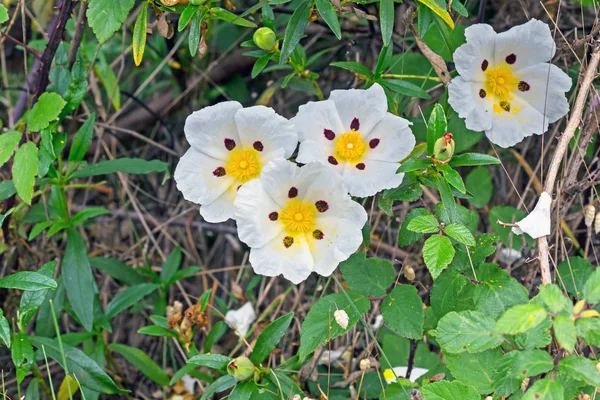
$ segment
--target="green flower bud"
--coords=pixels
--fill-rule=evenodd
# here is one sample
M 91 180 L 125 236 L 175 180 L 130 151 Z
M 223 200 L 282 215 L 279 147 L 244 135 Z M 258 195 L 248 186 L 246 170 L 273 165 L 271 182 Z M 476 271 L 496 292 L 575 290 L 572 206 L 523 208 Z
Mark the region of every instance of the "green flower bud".
M 254 365 L 250 359 L 244 356 L 240 356 L 229 363 L 227 367 L 228 374 L 232 376 L 239 382 L 245 381 L 250 379 L 255 375 L 256 369 Z
M 454 153 L 455 144 L 451 133 L 445 133 L 441 138 L 437 140 L 434 146 L 433 155 L 433 160 L 442 163 L 447 163 L 452 157 Z
M 278 43 L 276 35 L 274 31 L 267 27 L 261 27 L 254 32 L 253 39 L 254 43 L 260 48 L 266 51 L 271 51 L 276 47 Z

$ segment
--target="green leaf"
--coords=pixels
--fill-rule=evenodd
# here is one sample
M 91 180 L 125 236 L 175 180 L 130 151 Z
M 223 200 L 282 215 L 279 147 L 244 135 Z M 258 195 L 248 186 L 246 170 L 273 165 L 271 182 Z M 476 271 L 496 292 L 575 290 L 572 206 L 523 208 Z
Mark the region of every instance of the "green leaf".
M 534 328 L 541 323 L 547 318 L 547 312 L 540 306 L 533 304 L 524 304 L 512 307 L 505 312 L 496 323 L 496 332 L 504 334 L 515 334 L 525 332 Z
M 498 221 L 501 221 L 505 223 L 514 223 L 524 218 L 527 214 L 523 211 L 510 206 L 496 206 L 491 209 L 489 213 L 489 223 L 494 233 L 498 235 L 501 241 L 506 247 L 510 247 L 519 251 L 523 246 L 523 242 L 520 237 L 516 235 L 512 232 L 511 227 L 499 225 Z M 533 245 L 533 240 L 525 236 L 527 242 L 531 245 Z
M 9 289 L 14 289 L 32 291 L 37 291 L 49 289 L 56 289 L 57 283 L 51 278 L 37 272 L 25 271 L 17 272 L 6 276 L 0 280 L 0 288 Z
M 312 5 L 312 1 L 304 0 L 294 11 L 286 28 L 281 51 L 279 63 L 282 64 L 286 62 L 294 49 L 299 43 L 308 22 Z
M 474 153 L 463 153 L 465 154 L 455 155 L 448 164 L 452 167 L 467 166 L 474 166 L 493 165 L 500 164 L 500 160 L 497 158 L 486 154 Z
M 134 158 L 118 158 L 120 159 L 102 161 L 98 163 L 74 172 L 70 177 L 72 179 L 111 174 L 118 172 L 133 174 L 146 174 L 152 172 L 165 172 L 168 168 L 168 164 L 158 160 L 147 161 L 142 159 Z
M 449 382 L 445 381 L 431 383 L 423 387 L 422 391 L 423 399 L 426 400 L 480 400 L 480 397 L 477 391 L 474 387 L 464 385 L 456 381 Z
M 117 77 L 110 65 L 105 60 L 101 59 L 100 64 L 94 65 L 93 70 L 100 80 L 106 94 L 110 99 L 113 106 L 117 111 L 120 109 L 121 101 L 119 84 L 117 80 Z
M 105 208 L 99 207 L 88 207 L 74 215 L 71 221 L 71 226 L 74 226 L 85 223 L 89 219 L 102 215 L 110 214 L 111 212 Z
M 414 208 L 409 211 L 404 219 L 398 235 L 398 242 L 399 246 L 407 246 L 415 243 L 423 237 L 423 234 L 419 233 L 412 232 L 408 230 L 408 224 L 415 218 L 421 216 L 430 215 L 430 213 L 427 209 L 423 208 Z
M 540 350 L 532 350 L 516 351 L 517 350 L 506 353 L 496 366 L 493 377 L 494 381 L 495 394 L 498 396 L 506 397 L 518 390 L 521 382 L 528 377 L 536 376 L 551 371 L 554 365 L 552 358 L 547 352 Z
M 136 270 L 128 265 L 116 259 L 105 257 L 93 257 L 89 259 L 91 266 L 100 270 L 125 284 L 131 286 L 145 282 L 144 278 L 136 272 Z
M 356 74 L 364 76 L 368 78 L 373 76 L 373 74 L 369 68 L 364 65 L 357 62 L 334 62 L 329 65 L 347 70 Z M 323 0 L 326 1 L 328 0 Z
M 341 40 L 341 30 L 337 14 L 335 8 L 329 0 L 316 0 L 316 6 L 319 13 L 325 22 L 327 24 L 338 40 Z
M 222 20 L 228 22 L 241 26 L 245 27 L 254 28 L 258 26 L 255 23 L 242 18 L 231 12 L 222 8 L 218 7 L 214 7 L 210 9 L 210 13 L 214 19 Z
M 493 194 L 493 187 L 491 175 L 487 168 L 480 167 L 474 169 L 467 175 L 465 185 L 467 191 L 472 194 L 472 198 L 469 201 L 472 205 L 478 208 L 484 208 L 490 201 Z
M 15 335 L 12 347 L 12 359 L 16 368 L 17 382 L 19 384 L 24 380 L 25 375 L 30 369 L 32 364 L 35 360 L 34 352 L 28 336 L 26 336 L 24 332 L 20 332 Z
M 459 307 L 460 301 L 465 299 L 464 294 L 473 289 L 473 285 L 469 283 L 466 277 L 458 272 L 456 269 L 452 268 L 442 272 L 435 281 L 431 289 L 430 296 L 430 304 L 436 316 L 440 318 L 452 311 L 462 311 Z M 474 301 L 471 300 L 471 307 Z
M 531 330 L 527 332 L 518 334 L 513 337 L 512 340 L 516 346 L 522 349 L 527 349 L 542 348 L 548 346 L 552 341 L 550 330 L 552 323 L 552 319 L 547 319 L 536 327 Z
M 188 4 L 185 9 L 181 12 L 179 19 L 178 26 L 178 31 L 180 32 L 184 30 L 198 10 L 200 6 L 191 4 Z
M 351 292 L 347 293 L 354 305 L 350 304 L 344 293 L 337 293 L 325 296 L 312 305 L 302 325 L 299 353 L 300 358 L 304 360 L 311 353 L 319 346 L 325 344 L 331 340 L 349 331 L 359 320 L 361 315 L 367 312 L 370 307 L 370 301 L 357 293 Z M 347 328 L 343 329 L 340 325 L 336 323 L 333 314 L 338 309 L 343 310 L 349 315 L 349 322 Z M 357 314 L 355 307 L 359 310 Z
M 422 216 L 416 217 L 409 222 L 407 229 L 414 232 L 427 233 L 432 233 L 440 231 L 440 227 L 438 221 L 433 215 L 429 214 Z
M 249 400 L 254 396 L 258 395 L 258 387 L 256 382 L 250 381 L 240 382 L 236 385 L 229 398 L 237 400 Z
M 293 319 L 294 313 L 290 312 L 274 321 L 265 328 L 263 330 L 258 337 L 253 349 L 250 359 L 255 365 L 260 365 L 265 360 L 286 334 L 289 326 Z
M 437 167 L 443 172 L 444 178 L 451 186 L 455 188 L 460 192 L 464 194 L 466 191 L 465 185 L 462 178 L 458 172 L 447 165 L 441 165 Z
M 380 5 L 380 27 L 382 35 L 383 45 L 388 46 L 392 39 L 393 30 L 395 19 L 395 9 L 393 0 L 381 0 Z
M 451 263 L 454 257 L 455 251 L 449 238 L 445 236 L 437 235 L 433 235 L 425 241 L 423 249 L 423 255 L 424 261 L 433 278 L 433 279 L 437 278 L 442 271 Z
M 495 348 L 499 346 L 503 343 L 503 337 L 494 332 L 495 323 L 494 319 L 481 313 L 474 311 L 465 311 L 461 312 L 451 312 L 441 318 L 436 329 L 437 333 L 437 339 L 445 353 L 460 353 L 466 351 L 470 353 L 476 353 Z
M 127 391 L 119 389 L 114 382 L 95 361 L 80 350 L 76 348 L 63 343 L 64 357 L 69 372 L 77 377 L 82 386 L 106 394 L 115 394 L 126 393 Z M 43 347 L 49 358 L 53 359 L 65 368 L 63 361 L 63 354 L 57 341 L 49 338 L 39 337 L 32 337 L 31 342 L 39 349 Z
M 479 311 L 496 319 L 509 308 L 515 305 L 527 303 L 529 299 L 527 289 L 516 280 L 509 275 L 506 271 L 500 268 L 495 264 L 483 264 L 477 271 L 477 278 L 482 284 L 477 286 L 474 293 L 474 298 L 477 311 Z
M 600 387 L 600 373 L 596 368 L 596 363 L 590 359 L 579 357 L 575 355 L 571 355 L 559 361 L 558 371 L 576 380 L 595 387 Z
M 414 97 L 424 99 L 431 99 L 431 95 L 426 91 L 419 86 L 413 83 L 406 80 L 398 79 L 384 79 L 377 81 L 382 85 L 387 88 L 395 92 L 405 96 Z
M 139 329 L 137 333 L 141 334 L 160 337 L 168 337 L 177 338 L 178 334 L 172 330 L 156 325 L 151 325 L 149 326 L 145 326 Z
M 92 140 L 94 132 L 94 126 L 96 118 L 96 114 L 92 113 L 85 123 L 81 126 L 73 140 L 68 159 L 69 162 L 75 162 L 82 161 L 87 153 L 87 152 Z
M 105 312 L 105 319 L 110 320 L 121 312 L 138 303 L 145 297 L 154 292 L 160 286 L 155 284 L 144 283 L 130 287 L 114 296 L 113 298 L 107 306 Z
M 402 184 L 398 187 L 393 189 L 388 189 L 383 192 L 382 199 L 389 199 L 393 201 L 405 201 L 410 202 L 418 200 L 422 196 L 423 192 L 420 184 L 415 178 L 414 174 L 405 174 Z
M 413 159 L 408 161 L 404 163 L 398 168 L 397 173 L 401 173 L 408 172 L 425 169 L 429 168 L 433 163 L 430 158 L 421 158 L 419 159 Z
M 108 348 L 112 351 L 119 353 L 141 372 L 144 375 L 156 383 L 162 386 L 167 386 L 169 383 L 168 375 L 142 350 L 121 344 L 114 343 L 109 345 Z
M 191 357 L 187 362 L 189 364 L 194 364 L 194 365 L 207 367 L 212 369 L 221 370 L 225 369 L 229 363 L 232 359 L 224 355 L 216 354 L 202 354 Z
M 462 218 L 460 206 L 456 204 L 456 201 L 449 184 L 443 177 L 438 175 L 435 179 L 436 181 L 436 187 L 440 195 L 441 201 L 437 206 L 441 207 L 439 216 L 446 224 L 453 223 L 462 223 L 468 226 L 466 222 L 461 222 Z M 468 210 L 465 210 L 468 215 Z
M 586 343 L 593 346 L 600 347 L 600 318 L 583 318 L 577 320 L 576 324 L 577 336 L 581 337 Z
M 447 121 L 445 113 L 443 108 L 438 102 L 434 107 L 431 113 L 428 121 L 427 130 L 427 141 L 428 155 L 432 155 L 433 153 L 435 142 L 444 135 L 447 131 Z
M 75 314 L 79 319 L 81 323 L 88 332 L 91 331 L 94 319 L 94 278 L 90 266 L 84 241 L 79 232 L 72 227 L 67 230 L 67 245 L 61 268 L 67 295 Z
M 10 131 L 0 135 L 0 167 L 2 167 L 10 158 L 14 152 L 20 141 L 22 136 L 21 132 L 14 131 Z
M 452 29 L 454 29 L 454 23 L 450 15 L 446 9 L 441 6 L 437 1 L 433 0 L 416 0 L 430 9 L 436 14 Z
M 90 0 L 86 14 L 88 22 L 101 45 L 105 42 L 119 29 L 127 17 L 134 4 L 134 0 Z
M 9 349 L 11 346 L 11 333 L 10 326 L 8 320 L 4 317 L 2 309 L 0 307 L 0 338 L 5 344 Z
M 572 313 L 572 304 L 570 299 L 566 297 L 558 287 L 554 284 L 547 284 L 539 287 L 539 294 L 535 297 L 540 299 L 545 306 L 548 311 L 555 314 L 558 314 L 564 311 Z
M 0 4 L 0 24 L 2 24 L 7 21 L 8 21 L 9 17 L 7 8 L 2 4 Z
M 596 304 L 600 303 L 600 268 L 596 268 L 586 281 L 583 290 L 583 295 L 584 299 L 586 299 L 588 303 L 592 304 Z
M 43 289 L 45 290 L 26 291 L 22 294 L 20 303 L 19 322 L 20 326 L 27 326 L 31 319 L 39 308 L 43 303 L 50 289 Z M 39 269 L 38 273 L 45 276 L 49 279 L 52 279 L 58 262 L 55 260 L 45 264 Z
M 474 246 L 476 243 L 474 238 L 472 234 L 468 229 L 468 228 L 461 224 L 450 224 L 445 227 L 444 232 L 449 236 L 461 243 L 468 246 Z
M 570 257 L 559 263 L 557 269 L 561 279 L 557 281 L 564 285 L 565 289 L 572 295 L 578 299 L 582 299 L 582 291 L 585 286 L 588 279 L 592 273 L 593 269 L 591 263 L 582 257 Z
M 502 353 L 500 349 L 495 349 L 473 354 L 469 353 L 451 354 L 445 354 L 444 358 L 446 365 L 455 379 L 466 385 L 472 386 L 476 388 L 480 394 L 487 394 L 493 391 L 493 374 L 495 367 L 502 357 Z
M 27 204 L 30 205 L 32 200 L 35 181 L 35 177 L 38 173 L 38 149 L 34 142 L 27 142 L 18 149 L 14 157 L 14 161 L 12 167 L 13 183 L 17 193 L 22 200 Z
M 66 103 L 61 96 L 55 93 L 45 92 L 40 97 L 28 114 L 27 119 L 27 132 L 38 132 L 48 127 L 50 123 L 58 118 Z
M 215 381 L 207 387 L 202 396 L 201 400 L 211 399 L 214 393 L 222 392 L 231 388 L 237 384 L 235 378 L 229 375 L 224 375 Z
M 262 71 L 267 65 L 272 56 L 272 54 L 271 53 L 267 53 L 258 59 L 257 60 L 254 65 L 251 72 L 251 77 L 254 78 L 259 75 Z
M 573 318 L 568 316 L 558 316 L 554 318 L 553 324 L 554 332 L 557 341 L 562 348 L 571 353 L 573 353 L 577 338 L 577 334 L 575 326 L 575 322 Z
M 0 183 L 0 200 L 5 200 L 12 196 L 16 193 L 16 190 L 12 181 L 13 180 L 5 180 L 1 182 Z
M 148 2 L 143 2 L 141 9 L 137 16 L 134 28 L 132 45 L 133 49 L 134 62 L 136 66 L 140 65 L 143 58 L 144 53 L 146 45 L 147 28 L 148 10 Z
M 178 270 L 181 264 L 182 257 L 181 248 L 178 246 L 170 253 L 161 269 L 160 278 L 163 283 L 168 282 Z
M 541 380 L 536 381 L 521 399 L 524 400 L 564 400 L 564 388 L 559 382 L 552 380 L 548 377 Z
M 365 296 L 382 297 L 386 295 L 387 290 L 393 284 L 395 276 L 395 270 L 390 261 L 378 258 L 367 258 L 364 252 L 354 254 L 340 265 L 340 270 L 350 289 Z
M 384 321 L 387 326 L 403 337 L 414 339 L 421 339 L 423 334 L 424 314 L 422 301 L 415 287 L 411 285 L 402 284 L 395 287 L 390 293 L 382 302 L 380 306 Z

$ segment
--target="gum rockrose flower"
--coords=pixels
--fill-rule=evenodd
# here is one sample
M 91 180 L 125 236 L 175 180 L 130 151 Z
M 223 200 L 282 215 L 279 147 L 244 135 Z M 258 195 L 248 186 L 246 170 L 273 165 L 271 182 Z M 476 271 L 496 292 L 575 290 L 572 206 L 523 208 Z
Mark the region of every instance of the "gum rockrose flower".
M 402 182 L 403 174 L 396 174 L 400 161 L 410 154 L 415 144 L 415 139 L 409 127 L 410 123 L 402 118 L 387 112 L 387 100 L 381 85 L 375 84 L 366 90 L 333 90 L 328 100 L 308 103 L 299 107 L 298 115 L 291 120 L 299 130 L 300 147 L 297 161 L 301 163 L 320 162 L 343 176 L 344 181 L 352 196 L 365 197 L 373 195 L 382 190 L 399 186 Z
M 260 176 L 263 169 L 273 159 L 291 156 L 297 145 L 297 134 L 292 125 L 287 119 L 277 114 L 270 108 L 259 106 L 244 108 L 238 102 L 228 101 L 194 112 L 187 118 L 184 129 L 186 137 L 191 146 L 177 165 L 174 176 L 178 187 L 186 200 L 202 205 L 199 212 L 207 222 L 221 222 L 234 217 L 234 201 L 240 186 Z
M 249 182 L 239 190 L 235 203 L 239 238 L 251 248 L 249 261 L 256 273 L 267 276 L 282 275 L 297 285 L 314 272 L 328 277 L 341 261 L 345 260 L 356 251 L 362 242 L 361 230 L 367 220 L 367 214 L 362 206 L 351 200 L 341 176 L 320 163 L 312 162 L 300 168 L 293 163 L 284 159 L 277 159 L 265 167 L 259 179 Z
M 555 44 L 548 25 L 540 21 L 533 19 L 524 24 L 498 34 L 487 24 L 477 24 L 465 29 L 466 43 L 459 47 L 454 54 L 454 60 L 459 76 L 453 79 L 449 86 L 449 103 L 461 118 L 465 118 L 466 127 L 474 131 L 484 131 L 491 142 L 503 147 L 509 147 L 534 134 L 540 135 L 547 131 L 549 123 L 555 122 L 568 112 L 569 107 L 565 94 L 570 88 L 572 83 L 568 75 L 554 65 L 546 63 L 555 55 Z

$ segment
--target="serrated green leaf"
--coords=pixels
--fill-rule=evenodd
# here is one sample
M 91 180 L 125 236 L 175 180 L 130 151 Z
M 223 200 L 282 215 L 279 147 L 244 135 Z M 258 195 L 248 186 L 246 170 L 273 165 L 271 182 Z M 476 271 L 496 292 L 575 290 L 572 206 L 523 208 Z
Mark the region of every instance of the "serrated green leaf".
M 580 357 L 575 355 L 570 355 L 560 361 L 558 365 L 558 371 L 576 380 L 595 387 L 600 387 L 600 372 L 597 370 L 595 362 L 589 359 Z
M 545 306 L 548 311 L 555 314 L 558 314 L 564 311 L 568 312 L 572 312 L 572 304 L 569 298 L 566 297 L 558 287 L 554 284 L 547 284 L 539 287 L 539 294 L 535 297 L 540 299 Z
M 583 318 L 577 320 L 576 325 L 577 336 L 581 337 L 586 343 L 593 346 L 600 347 L 600 318 Z
M 291 312 L 277 319 L 263 329 L 254 346 L 250 359 L 255 365 L 260 365 L 265 360 L 286 334 L 289 326 L 293 319 L 294 313 Z
M 61 96 L 55 93 L 47 92 L 41 95 L 38 100 L 28 114 L 27 119 L 27 132 L 38 132 L 48 127 L 50 123 L 58 118 L 66 103 Z
M 8 12 L 7 8 L 2 4 L 0 4 L 0 25 L 9 20 Z
M 312 1 L 305 0 L 295 9 L 286 28 L 282 46 L 279 63 L 281 64 L 285 63 L 295 48 L 299 43 L 308 22 L 310 11 L 312 7 Z
M 165 386 L 169 384 L 169 379 L 167 374 L 143 351 L 139 349 L 121 344 L 114 343 L 107 346 L 109 349 L 120 354 L 144 375 L 159 385 Z
M 438 221 L 433 215 L 429 214 L 429 215 L 420 216 L 416 217 L 409 222 L 407 229 L 414 232 L 425 233 L 432 233 L 440 231 L 440 227 Z
M 541 380 L 536 381 L 528 390 L 522 398 L 522 400 L 564 400 L 564 388 L 559 382 L 552 380 L 548 377 Z
M 424 314 L 422 301 L 415 287 L 411 285 L 402 284 L 395 287 L 390 293 L 382 302 L 380 306 L 384 321 L 387 326 L 403 337 L 414 339 L 420 339 L 423 334 Z
M 480 394 L 487 394 L 493 391 L 493 376 L 495 367 L 499 362 L 502 357 L 502 353 L 500 349 L 495 349 L 477 353 L 473 353 L 445 354 L 445 362 L 453 377 L 457 380 L 466 385 L 472 386 L 476 388 Z
M 476 353 L 495 348 L 499 346 L 504 340 L 502 336 L 494 332 L 495 321 L 490 317 L 475 311 L 464 311 L 462 312 L 451 312 L 441 318 L 436 329 L 437 333 L 437 339 L 445 353 L 460 353 L 466 351 L 470 353 Z
M 134 4 L 134 0 L 90 0 L 86 14 L 88 22 L 101 45 L 105 42 L 119 29 L 127 17 Z
M 31 204 L 36 175 L 38 174 L 38 149 L 34 142 L 28 142 L 21 146 L 17 151 L 14 157 L 12 169 L 13 180 L 12 181 L 17 193 L 22 200 L 29 205 Z
M 473 288 L 473 286 L 464 275 L 460 274 L 456 269 L 452 268 L 442 272 L 435 281 L 431 289 L 430 296 L 430 303 L 437 317 L 440 318 L 452 311 L 461 311 L 463 310 L 457 309 L 461 295 L 466 286 Z
M 587 279 L 583 288 L 583 295 L 584 299 L 586 299 L 588 303 L 592 304 L 596 304 L 600 303 L 600 268 L 596 268 L 591 274 L 588 279 Z
M 468 246 L 474 246 L 476 243 L 474 238 L 472 234 L 468 229 L 468 228 L 461 224 L 450 224 L 445 227 L 444 232 L 449 236 L 461 243 Z
M 573 353 L 577 338 L 577 334 L 575 326 L 575 322 L 573 318 L 568 316 L 558 316 L 554 318 L 553 324 L 554 332 L 557 341 L 562 348 L 571 353 Z
M 475 388 L 471 386 L 466 386 L 459 382 L 455 381 L 450 382 L 445 381 L 431 383 L 423 387 L 422 391 L 423 399 L 426 400 L 480 400 L 480 396 Z
M 144 2 L 138 15 L 134 26 L 132 46 L 135 66 L 139 66 L 141 64 L 143 57 L 146 45 L 147 28 L 148 10 L 148 2 Z
M 582 292 L 588 279 L 592 273 L 593 269 L 591 263 L 587 260 L 581 257 L 570 257 L 559 263 L 557 269 L 561 280 L 557 279 L 557 282 L 561 282 L 569 293 L 578 299 L 582 299 Z
M 22 135 L 20 132 L 14 131 L 9 131 L 5 133 L 0 135 L 0 167 L 2 167 L 10 158 L 13 154 L 21 139 Z
M 412 232 L 407 229 L 409 223 L 415 218 L 419 216 L 429 215 L 430 213 L 427 209 L 423 208 L 414 208 L 409 211 L 403 221 L 398 236 L 398 242 L 400 247 L 407 246 L 413 244 L 422 238 L 424 234 L 420 233 Z
M 504 334 L 515 334 L 525 332 L 537 326 L 547 318 L 547 312 L 540 306 L 533 304 L 525 304 L 512 307 L 505 312 L 496 323 L 496 332 Z
M 445 236 L 437 235 L 433 235 L 425 241 L 423 249 L 423 258 L 425 263 L 433 278 L 437 278 L 442 271 L 451 263 L 454 257 L 455 251 L 449 238 Z
M 519 304 L 523 304 L 528 302 L 528 292 L 526 288 L 513 278 L 504 270 L 500 268 L 495 264 L 483 264 L 477 271 L 477 278 L 482 284 L 477 286 L 474 293 L 474 298 L 477 310 L 496 319 L 509 308 Z
M 354 254 L 340 265 L 340 270 L 350 289 L 365 296 L 382 297 L 386 295 L 387 290 L 393 284 L 395 276 L 395 270 L 390 261 L 377 258 L 367 258 L 364 252 Z

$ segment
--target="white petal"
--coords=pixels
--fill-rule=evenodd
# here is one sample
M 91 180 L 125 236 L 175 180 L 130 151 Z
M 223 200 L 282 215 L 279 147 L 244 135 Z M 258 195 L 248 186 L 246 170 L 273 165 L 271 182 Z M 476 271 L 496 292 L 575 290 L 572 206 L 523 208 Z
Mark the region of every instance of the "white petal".
M 298 155 L 296 161 L 303 164 L 307 164 L 314 161 L 328 165 L 335 170 L 339 171 L 338 174 L 343 168 L 343 162 L 336 165 L 332 165 L 327 161 L 329 156 L 331 156 L 335 153 L 334 142 L 332 141 L 325 141 L 308 139 L 300 143 Z
M 331 143 L 324 135 L 325 129 L 331 130 L 337 135 L 349 130 L 341 121 L 335 103 L 331 100 L 312 102 L 300 106 L 297 115 L 290 120 L 298 131 L 300 141 L 311 140 L 320 141 L 324 144 Z
M 518 96 L 529 103 L 539 111 L 545 114 L 549 123 L 553 123 L 568 113 L 569 105 L 565 93 L 569 91 L 572 84 L 571 78 L 557 66 L 549 64 L 543 63 L 519 71 L 518 76 L 520 80 L 525 82 L 529 85 L 530 89 L 524 92 L 521 91 L 517 92 Z
M 186 200 L 199 204 L 205 204 L 213 202 L 233 184 L 234 179 L 226 175 L 221 177 L 215 176 L 213 172 L 219 167 L 224 167 L 224 162 L 211 157 L 199 151 L 194 148 L 190 148 L 180 160 L 176 168 L 174 175 L 178 190 L 180 190 Z
M 282 242 L 286 234 L 282 232 L 263 247 L 251 249 L 249 260 L 252 267 L 257 274 L 268 276 L 276 276 L 281 275 L 295 284 L 298 284 L 308 278 L 314 268 L 314 263 L 309 246 L 304 236 L 299 235 L 294 238 L 294 242 L 290 247 L 286 248 Z
M 464 80 L 484 82 L 484 73 L 481 66 L 485 59 L 490 65 L 494 60 L 494 53 L 496 34 L 491 26 L 486 24 L 476 24 L 469 27 L 465 30 L 466 43 L 460 46 L 455 52 L 453 56 L 456 69 Z
M 516 71 L 531 66 L 551 60 L 555 53 L 556 47 L 549 28 L 547 24 L 535 19 L 533 19 L 522 25 L 516 26 L 505 32 L 500 33 L 496 36 L 495 55 L 496 64 L 504 63 L 507 56 L 514 54 L 516 57 L 513 67 Z
M 424 375 L 429 371 L 428 369 L 418 368 L 413 368 L 411 372 L 411 374 L 409 378 L 411 382 L 415 382 L 418 378 Z M 406 367 L 394 367 L 393 369 L 397 377 L 404 377 L 409 369 Z
M 350 199 L 348 195 L 348 190 L 343 180 L 342 176 L 336 173 L 326 166 L 317 162 L 311 162 L 300 168 L 296 181 L 298 187 L 303 189 L 300 198 L 306 201 L 314 203 L 321 200 L 327 202 L 329 206 L 329 210 L 324 215 L 330 216 L 333 215 L 342 215 L 344 209 L 346 204 Z
M 490 141 L 501 147 L 510 147 L 520 142 L 525 138 L 534 134 L 540 135 L 547 131 L 549 121 L 543 114 L 528 103 L 517 97 L 511 103 L 512 109 L 520 109 L 515 113 L 508 112 L 498 113 L 494 113 L 492 128 L 485 132 Z
M 542 192 L 542 193 L 533 211 L 526 217 L 522 220 L 515 223 L 517 226 L 512 228 L 513 233 L 520 235 L 525 232 L 534 239 L 549 235 L 551 232 L 550 210 L 552 201 L 551 196 L 546 192 Z
M 343 171 L 343 177 L 350 194 L 357 197 L 366 197 L 371 196 L 384 189 L 394 188 L 400 185 L 402 182 L 404 174 L 395 174 L 400 165 L 397 163 L 386 162 L 374 160 L 364 160 L 365 167 L 362 171 L 351 165 L 346 165 Z
M 182 378 L 182 380 L 186 389 L 188 393 L 193 395 L 195 392 L 196 379 L 191 376 L 187 374 L 185 374 Z
M 283 226 L 278 219 L 274 221 L 268 217 L 271 213 L 280 211 L 280 207 L 275 203 L 263 189 L 260 179 L 255 179 L 243 185 L 238 192 L 235 202 L 235 214 L 238 230 L 238 235 L 241 241 L 252 247 L 262 247 L 268 242 L 272 240 L 283 230 Z
M 272 161 L 263 168 L 260 179 L 264 190 L 276 204 L 278 204 L 280 208 L 283 208 L 289 199 L 288 194 L 290 189 L 297 186 L 296 178 L 300 171 L 300 168 L 294 163 L 281 158 Z M 303 196 L 305 188 L 297 187 L 301 196 Z
M 383 324 L 383 316 L 380 314 L 376 316 L 374 321 L 372 325 L 371 324 L 371 328 L 373 331 L 377 331 Z
M 256 319 L 256 314 L 254 310 L 253 306 L 250 302 L 246 302 L 240 309 L 236 310 L 229 310 L 225 316 L 225 320 L 232 328 L 236 329 L 236 334 L 242 337 L 245 337 L 249 329 L 252 324 Z
M 357 117 L 359 124 L 359 131 L 363 134 L 367 135 L 377 123 L 382 120 L 387 112 L 387 99 L 382 87 L 378 84 L 375 84 L 366 90 L 359 89 L 337 90 L 332 91 L 329 99 L 335 103 L 343 128 L 343 132 L 350 131 L 352 121 Z
M 233 101 L 228 101 L 204 108 L 191 114 L 186 120 L 184 130 L 187 139 L 191 146 L 198 150 L 215 158 L 223 160 L 227 159 L 228 155 L 228 151 L 224 143 L 225 139 L 230 139 L 235 140 L 236 144 L 240 141 L 235 123 L 234 116 L 237 111 L 243 107 L 240 103 Z
M 279 156 L 278 149 L 284 149 L 284 158 L 289 158 L 295 150 L 298 140 L 298 135 L 292 123 L 285 118 L 279 115 L 271 108 L 263 106 L 253 106 L 255 107 L 244 108 L 238 111 L 235 115 L 235 119 L 242 144 L 244 148 L 248 148 L 253 147 L 254 143 L 258 141 L 263 145 L 263 149 L 260 153 L 269 159 L 273 157 L 268 155 L 276 151 Z
M 492 105 L 490 101 L 486 99 L 482 99 L 479 95 L 481 84 L 474 82 L 469 82 L 461 77 L 455 77 L 448 86 L 449 94 L 448 101 L 452 107 L 460 117 L 465 119 L 465 123 L 467 128 L 473 131 L 483 131 L 491 129 L 492 125 Z
M 217 223 L 226 221 L 231 218 L 233 219 L 235 215 L 235 210 L 234 203 L 236 196 L 237 187 L 234 183 L 220 196 L 214 201 L 210 203 L 204 204 L 200 207 L 200 213 L 204 220 L 211 223 Z
M 366 160 L 375 160 L 391 162 L 398 162 L 408 156 L 415 146 L 415 139 L 410 128 L 411 123 L 405 119 L 397 116 L 390 113 L 386 113 L 385 117 L 374 127 L 364 141 L 369 145 L 369 149 L 366 154 Z M 378 140 L 376 147 L 372 149 L 371 144 L 373 140 Z

